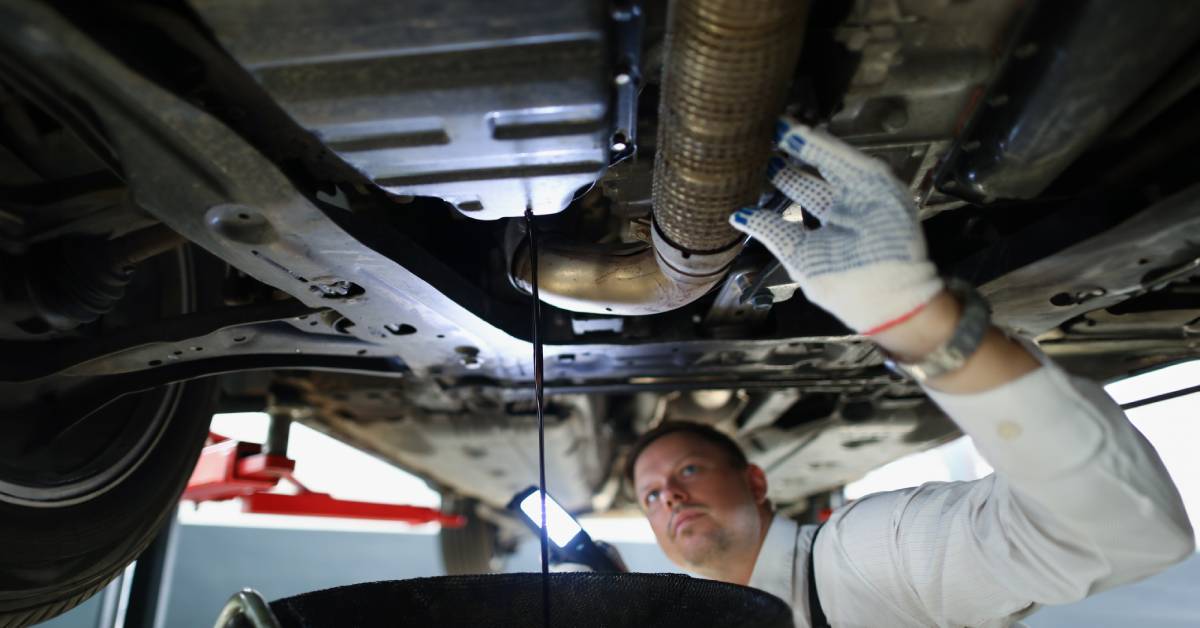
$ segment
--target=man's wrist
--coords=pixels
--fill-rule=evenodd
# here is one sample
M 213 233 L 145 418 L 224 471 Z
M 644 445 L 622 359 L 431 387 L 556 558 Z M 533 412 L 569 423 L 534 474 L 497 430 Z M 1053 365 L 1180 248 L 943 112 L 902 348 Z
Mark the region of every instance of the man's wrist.
M 872 336 L 874 341 L 900 361 L 908 363 L 917 363 L 947 342 L 953 335 L 962 311 L 962 304 L 945 289 L 931 299 L 929 303 L 910 318 Z
M 1040 367 L 1038 361 L 1019 343 L 1007 337 L 995 327 L 990 326 L 977 350 L 969 356 L 962 367 L 929 380 L 924 384 L 931 388 L 952 394 L 970 394 L 985 391 L 1014 380 Z M 964 308 L 957 298 L 944 289 L 932 299 L 929 304 L 909 320 L 871 338 L 897 360 L 911 364 L 919 363 L 950 340 L 954 334 Z

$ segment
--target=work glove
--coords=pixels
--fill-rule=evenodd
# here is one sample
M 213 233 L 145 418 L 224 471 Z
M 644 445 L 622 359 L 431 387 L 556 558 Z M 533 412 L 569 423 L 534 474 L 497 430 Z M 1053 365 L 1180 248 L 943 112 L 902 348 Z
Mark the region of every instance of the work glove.
M 778 147 L 796 163 L 776 157 L 771 160 L 769 174 L 772 184 L 795 203 L 780 213 L 766 209 L 744 208 L 730 216 L 732 226 L 762 242 L 799 285 L 808 300 L 824 308 L 852 329 L 865 334 L 877 333 L 912 316 L 942 290 L 944 285 L 928 257 L 915 206 L 907 189 L 889 171 L 885 164 L 861 153 L 840 140 L 784 117 L 777 128 Z M 819 221 L 820 227 L 805 228 L 800 211 Z M 807 165 L 820 173 L 820 178 L 798 166 Z

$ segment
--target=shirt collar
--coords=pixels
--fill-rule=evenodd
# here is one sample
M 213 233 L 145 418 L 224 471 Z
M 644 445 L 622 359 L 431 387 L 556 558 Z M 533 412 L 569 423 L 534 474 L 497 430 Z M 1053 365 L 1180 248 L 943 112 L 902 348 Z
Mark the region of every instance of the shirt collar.
M 748 586 L 774 595 L 790 605 L 794 602 L 795 559 L 797 548 L 799 524 L 785 517 L 775 515 L 771 523 L 757 558 Z

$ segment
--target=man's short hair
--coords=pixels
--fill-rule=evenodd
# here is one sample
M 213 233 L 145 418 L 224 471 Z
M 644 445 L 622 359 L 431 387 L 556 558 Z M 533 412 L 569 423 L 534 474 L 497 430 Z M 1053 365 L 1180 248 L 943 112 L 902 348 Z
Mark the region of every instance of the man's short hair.
M 624 476 L 632 493 L 634 480 L 634 472 L 636 461 L 649 445 L 666 435 L 677 433 L 684 433 L 692 435 L 716 446 L 726 453 L 732 466 L 737 470 L 745 469 L 749 463 L 745 454 L 737 443 L 732 438 L 708 425 L 699 423 L 684 421 L 665 421 L 655 428 L 644 433 L 635 441 L 626 458 Z

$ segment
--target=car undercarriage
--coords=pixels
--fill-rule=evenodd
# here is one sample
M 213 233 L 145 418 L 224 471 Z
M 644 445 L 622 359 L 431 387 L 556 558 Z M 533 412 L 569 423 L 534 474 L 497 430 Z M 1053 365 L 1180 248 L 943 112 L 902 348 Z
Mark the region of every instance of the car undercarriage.
M 291 417 L 416 474 L 487 522 L 504 545 L 520 532 L 503 507 L 537 477 L 529 252 L 524 214 L 536 215 L 545 360 L 547 489 L 573 512 L 635 508 L 621 489 L 621 455 L 637 435 L 666 419 L 701 421 L 733 434 L 770 478 L 770 498 L 785 512 L 800 515 L 825 494 L 900 456 L 946 441 L 959 432 L 913 383 L 889 371 L 875 346 L 812 304 L 761 245 L 732 234 L 724 219 L 741 205 L 783 206 L 765 179 L 772 124 L 783 113 L 822 127 L 886 163 L 911 190 L 937 268 L 979 287 L 1000 326 L 1032 339 L 1074 373 L 1105 381 L 1200 354 L 1200 191 L 1194 150 L 1200 143 L 1200 5 L 1166 1 L 1158 12 L 1123 1 L 859 0 L 855 2 L 590 1 L 432 2 L 213 0 L 78 3 L 11 0 L 0 4 L 0 508 L 66 517 L 139 474 L 165 445 L 193 461 L 206 431 L 197 417 L 188 437 L 164 437 L 182 414 L 251 409 Z M 49 601 L 77 597 L 103 579 L 100 568 L 83 580 L 0 562 L 0 590 L 37 592 L 0 604 L 0 625 L 54 614 Z M 138 541 L 107 561 L 109 576 L 137 550 Z

